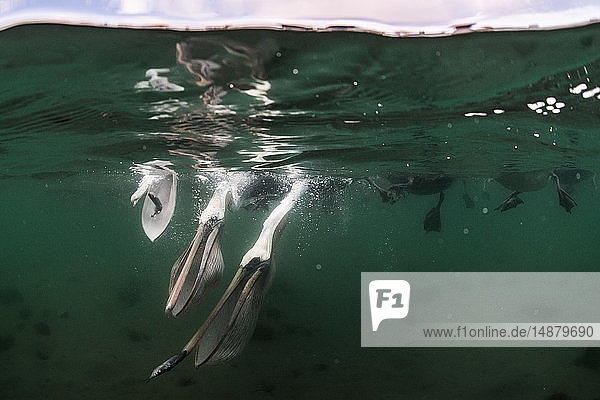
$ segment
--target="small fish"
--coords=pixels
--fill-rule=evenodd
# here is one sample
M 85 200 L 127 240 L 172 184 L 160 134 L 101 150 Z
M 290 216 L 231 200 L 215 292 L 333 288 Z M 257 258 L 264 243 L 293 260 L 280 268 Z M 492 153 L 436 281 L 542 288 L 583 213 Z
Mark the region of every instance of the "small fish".
M 148 196 L 154 204 L 155 206 L 155 212 L 150 216 L 153 217 L 154 217 L 162 211 L 163 207 L 161 202 L 157 195 L 156 195 L 152 192 L 148 192 Z

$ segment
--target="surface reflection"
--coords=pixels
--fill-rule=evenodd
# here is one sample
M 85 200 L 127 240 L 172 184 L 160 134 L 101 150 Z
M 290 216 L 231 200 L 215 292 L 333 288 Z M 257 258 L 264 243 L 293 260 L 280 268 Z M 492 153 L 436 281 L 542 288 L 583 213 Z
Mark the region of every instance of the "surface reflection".
M 171 150 L 172 154 L 183 155 L 193 158 L 198 168 L 217 168 L 221 166 L 217 153 L 227 147 L 238 137 L 246 135 L 242 142 L 248 145 L 237 150 L 237 154 L 249 155 L 251 163 L 264 163 L 271 157 L 282 153 L 289 154 L 289 149 L 281 150 L 288 143 L 269 136 L 267 126 L 245 122 L 256 113 L 261 113 L 264 107 L 275 102 L 267 96 L 272 84 L 268 80 L 267 65 L 276 55 L 279 49 L 274 39 L 265 39 L 252 46 L 221 37 L 206 36 L 189 38 L 176 44 L 176 59 L 192 77 L 192 83 L 203 89 L 200 99 L 203 105 L 192 107 L 171 126 L 172 130 L 179 134 L 177 140 L 177 149 Z M 225 104 L 223 99 L 232 93 L 239 93 L 249 97 L 250 103 L 244 105 L 242 97 L 239 102 Z

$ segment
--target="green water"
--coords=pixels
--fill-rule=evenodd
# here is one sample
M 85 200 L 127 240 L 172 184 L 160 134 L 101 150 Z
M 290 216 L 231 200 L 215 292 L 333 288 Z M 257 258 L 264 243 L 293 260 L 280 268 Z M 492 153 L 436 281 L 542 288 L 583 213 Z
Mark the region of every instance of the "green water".
M 360 271 L 598 271 L 600 219 L 592 174 L 598 170 L 600 99 L 573 90 L 583 82 L 590 91 L 599 84 L 600 26 L 545 32 L 515 32 L 472 34 L 443 38 L 385 38 L 367 34 L 248 31 L 197 33 L 119 30 L 40 25 L 14 28 L 0 33 L 0 183 L 0 388 L 1 399 L 54 398 L 76 399 L 269 398 L 545 399 L 560 392 L 574 399 L 598 399 L 600 355 L 596 350 L 528 348 L 476 349 L 364 349 L 360 347 Z M 175 319 L 164 315 L 171 266 L 193 238 L 199 215 L 223 171 L 273 175 L 286 180 L 292 170 L 316 187 L 296 205 L 277 245 L 277 272 L 252 339 L 238 358 L 220 366 L 194 368 L 190 359 L 150 383 L 143 382 L 153 368 L 180 349 L 200 326 L 259 233 L 268 210 L 230 209 L 222 235 L 225 278 L 202 306 Z M 141 227 L 140 207 L 132 208 L 129 199 L 140 179 L 129 167 L 154 159 L 170 160 L 179 177 L 177 205 L 170 226 L 154 244 L 147 239 Z M 423 217 L 437 201 L 437 195 L 410 195 L 390 205 L 362 178 L 371 177 L 387 188 L 389 171 L 408 175 L 441 174 L 454 178 L 441 210 L 442 232 L 424 232 Z M 582 172 L 581 182 L 567 186 L 578 205 L 569 213 L 559 206 L 554 184 L 519 195 L 526 203 L 506 212 L 492 211 L 511 191 L 493 179 L 505 173 L 557 169 Z M 185 90 L 168 92 L 135 87 L 149 68 L 169 68 L 162 75 Z M 462 185 L 476 202 L 473 208 L 465 208 Z M 543 100 L 546 116 L 526 106 Z M 552 113 L 549 96 L 565 106 Z M 317 190 L 342 179 L 336 190 Z M 178 62 L 177 47 L 188 47 Z

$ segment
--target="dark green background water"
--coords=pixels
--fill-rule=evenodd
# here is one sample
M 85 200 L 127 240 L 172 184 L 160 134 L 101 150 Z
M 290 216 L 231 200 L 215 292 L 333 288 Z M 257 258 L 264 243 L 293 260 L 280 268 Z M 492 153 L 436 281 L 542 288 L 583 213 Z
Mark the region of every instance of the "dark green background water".
M 525 204 L 503 214 L 491 211 L 511 192 L 491 179 L 506 171 L 570 168 L 598 171 L 600 99 L 570 92 L 581 82 L 594 89 L 600 68 L 600 25 L 560 31 L 470 34 L 444 38 L 385 38 L 367 34 L 246 31 L 200 33 L 118 30 L 56 26 L 24 26 L 0 32 L 0 315 L 0 399 L 51 398 L 102 399 L 239 398 L 272 398 L 543 399 L 560 392 L 578 399 L 599 398 L 600 352 L 580 349 L 360 349 L 360 271 L 598 271 L 600 220 L 597 196 L 591 178 L 569 188 L 578 203 L 571 215 L 558 206 L 554 186 L 521 195 Z M 201 308 L 175 319 L 164 316 L 170 268 L 195 234 L 198 214 L 208 200 L 214 176 L 225 170 L 286 175 L 293 168 L 315 184 L 334 178 L 351 178 L 332 207 L 322 208 L 319 199 L 307 195 L 294 210 L 278 244 L 278 270 L 253 339 L 239 358 L 222 366 L 194 369 L 190 360 L 148 384 L 143 382 L 152 368 L 182 347 L 203 321 L 245 253 L 253 244 L 268 212 L 229 211 L 222 241 L 227 277 Z M 128 167 L 154 159 L 170 160 L 180 177 L 175 215 L 163 236 L 151 244 L 141 229 L 139 208 L 130 208 L 129 199 L 139 180 Z M 424 233 L 423 218 L 438 197 L 411 195 L 391 206 L 360 178 L 373 177 L 384 186 L 386 172 L 445 174 L 459 179 L 446 193 L 440 233 Z M 206 84 L 177 60 L 176 44 L 195 43 L 190 60 L 209 60 L 218 66 Z M 186 89 L 178 93 L 134 88 L 149 68 L 170 68 L 163 76 Z M 526 106 L 551 96 L 566 104 L 559 114 L 538 114 Z M 462 180 L 475 200 L 475 208 L 464 208 Z M 470 112 L 486 112 L 487 116 L 465 117 Z

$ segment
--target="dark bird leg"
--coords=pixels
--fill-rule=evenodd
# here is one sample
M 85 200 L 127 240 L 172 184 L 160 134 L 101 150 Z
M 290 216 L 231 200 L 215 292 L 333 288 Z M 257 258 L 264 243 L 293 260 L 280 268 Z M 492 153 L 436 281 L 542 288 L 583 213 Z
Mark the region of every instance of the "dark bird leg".
M 523 200 L 518 197 L 520 193 L 519 191 L 515 191 L 508 196 L 499 206 L 494 209 L 502 212 L 514 208 L 520 204 L 524 204 Z
M 432 231 L 441 232 L 441 223 L 440 208 L 445 196 L 444 195 L 443 191 L 440 191 L 439 199 L 437 205 L 430 210 L 427 214 L 424 220 L 424 228 L 426 232 Z
M 557 189 L 559 200 L 559 205 L 563 207 L 570 214 L 572 208 L 578 204 L 575 201 L 567 192 L 562 189 L 560 185 L 558 176 L 553 173 L 552 176 L 556 181 Z

